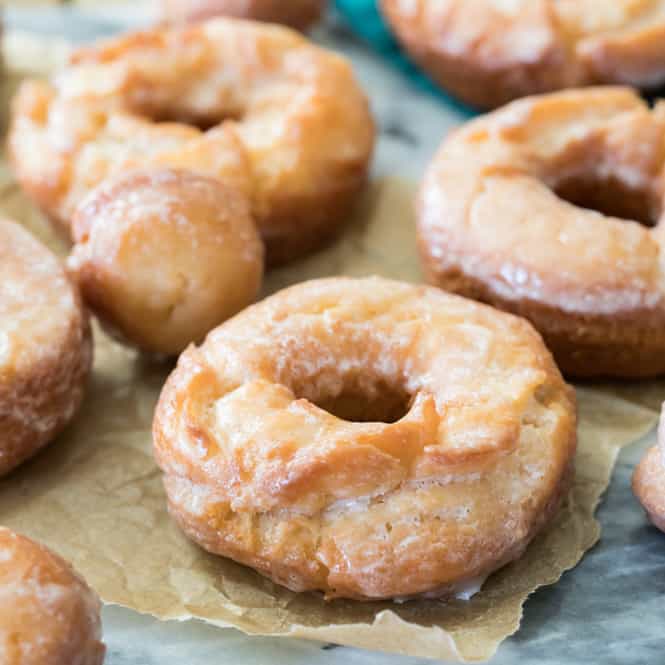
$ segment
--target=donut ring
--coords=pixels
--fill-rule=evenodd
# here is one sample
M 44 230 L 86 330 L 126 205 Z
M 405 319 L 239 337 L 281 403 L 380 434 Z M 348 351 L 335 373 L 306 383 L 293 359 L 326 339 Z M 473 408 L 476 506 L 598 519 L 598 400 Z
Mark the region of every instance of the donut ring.
M 465 0 L 380 0 L 382 12 L 408 53 L 435 81 L 465 102 L 480 108 L 494 108 L 519 97 L 566 88 L 605 84 L 624 84 L 652 90 L 665 84 L 665 2 L 661 0 L 615 0 L 605 3 L 594 0 Z
M 252 306 L 211 333 L 202 347 L 186 350 L 164 388 L 155 415 L 153 438 L 157 462 L 163 471 L 171 513 L 188 536 L 208 550 L 240 561 L 294 591 L 322 590 L 330 597 L 375 599 L 423 594 L 437 596 L 461 592 L 504 564 L 519 557 L 530 540 L 554 514 L 566 489 L 576 442 L 574 397 L 529 322 L 431 288 L 376 278 L 356 279 L 335 278 L 301 283 Z
M 0 526 L 0 549 L 2 565 L 0 565 L 0 662 L 4 665 L 102 665 L 106 649 L 101 641 L 100 602 L 96 595 L 65 561 L 47 548 Z
M 50 442 L 71 420 L 81 404 L 92 359 L 92 344 L 89 323 L 78 293 L 68 279 L 57 258 L 18 224 L 0 219 L 0 433 L 0 477 L 6 474 Z
M 181 353 L 191 342 L 200 342 L 210 330 L 254 301 L 261 285 L 263 270 L 263 246 L 250 213 L 248 201 L 235 190 L 218 180 L 184 171 L 161 169 L 133 172 L 109 179 L 92 191 L 75 212 L 72 228 L 75 245 L 68 261 L 70 273 L 78 283 L 85 301 L 115 333 L 146 351 L 171 355 Z
M 630 89 L 608 87 L 555 93 L 522 100 L 470 122 L 451 135 L 443 144 L 426 173 L 419 199 L 418 237 L 421 255 L 430 283 L 528 318 L 544 337 L 564 374 L 582 377 L 644 377 L 665 374 L 665 289 L 660 261 L 665 235 L 665 223 L 649 228 L 632 220 L 642 219 L 649 224 L 662 219 L 665 152 L 665 106 L 659 105 L 652 111 Z M 609 215 L 575 206 L 567 201 L 607 211 Z
M 89 191 L 111 174 L 156 166 L 190 169 L 222 179 L 242 190 L 252 202 L 252 211 L 267 247 L 267 261 L 272 264 L 288 261 L 322 246 L 338 232 L 366 179 L 374 138 L 374 125 L 365 96 L 355 80 L 350 65 L 342 58 L 316 46 L 297 33 L 286 28 L 231 19 L 219 19 L 193 26 L 130 34 L 74 53 L 69 66 L 51 83 L 32 81 L 24 83 L 14 101 L 8 149 L 19 181 L 49 215 L 68 228 L 76 206 Z M 187 122 L 212 127 L 207 132 Z
M 658 434 L 658 443 L 647 452 L 635 470 L 632 481 L 633 491 L 645 509 L 651 522 L 659 529 L 665 533 L 665 417 L 662 410 Z
M 283 24 L 299 30 L 305 30 L 320 19 L 327 7 L 327 0 L 249 0 L 162 0 L 164 16 L 168 22 L 194 22 L 218 16 L 228 16 L 266 22 Z

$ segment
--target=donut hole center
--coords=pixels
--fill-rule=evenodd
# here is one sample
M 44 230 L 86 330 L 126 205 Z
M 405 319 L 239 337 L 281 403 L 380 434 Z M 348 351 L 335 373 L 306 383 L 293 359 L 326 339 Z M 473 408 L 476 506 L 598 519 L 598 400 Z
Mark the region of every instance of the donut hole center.
M 166 123 L 177 123 L 198 129 L 202 132 L 206 132 L 228 120 L 239 121 L 243 118 L 245 111 L 241 107 L 236 108 L 232 106 L 222 109 L 209 110 L 188 108 L 184 106 L 172 105 L 152 105 L 147 103 L 137 104 L 131 106 L 131 112 L 155 124 Z
M 309 381 L 294 385 L 291 388 L 297 398 L 306 399 L 323 410 L 345 421 L 359 423 L 374 422 L 390 424 L 398 421 L 408 414 L 414 398 L 404 386 L 381 378 L 368 382 L 365 377 L 345 377 L 343 382 Z
M 647 227 L 654 227 L 657 223 L 661 213 L 659 199 L 646 188 L 628 186 L 626 182 L 614 176 L 605 177 L 601 178 L 593 174 L 584 174 L 562 179 L 555 183 L 552 188 L 555 194 L 560 198 L 578 207 L 598 212 L 605 216 L 609 216 L 628 221 L 637 222 Z

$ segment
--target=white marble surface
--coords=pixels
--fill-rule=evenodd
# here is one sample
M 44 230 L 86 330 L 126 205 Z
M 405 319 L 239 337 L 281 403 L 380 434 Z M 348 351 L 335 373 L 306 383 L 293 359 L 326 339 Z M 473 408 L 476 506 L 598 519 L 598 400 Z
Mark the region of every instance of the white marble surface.
M 526 604 L 522 629 L 502 645 L 492 665 L 567 665 L 588 663 L 608 665 L 659 665 L 665 663 L 665 536 L 646 524 L 643 513 L 630 492 L 630 473 L 648 441 L 644 440 L 623 451 L 611 485 L 599 512 L 604 531 L 600 544 L 554 586 L 537 591 Z M 414 665 L 425 661 L 287 639 L 249 638 L 232 629 L 223 630 L 197 623 L 165 623 L 113 606 L 104 611 L 105 638 L 109 648 L 107 665 L 303 665 Z M 315 40 L 349 54 L 371 98 L 381 133 L 374 168 L 375 176 L 391 174 L 417 178 L 444 134 L 464 117 L 411 86 L 404 78 L 384 65 L 343 27 L 333 20 L 315 33 Z M 19 27 L 65 34 L 72 39 L 81 41 L 119 29 L 131 12 L 96 20 L 83 19 L 73 11 L 30 11 L 9 9 L 10 22 Z

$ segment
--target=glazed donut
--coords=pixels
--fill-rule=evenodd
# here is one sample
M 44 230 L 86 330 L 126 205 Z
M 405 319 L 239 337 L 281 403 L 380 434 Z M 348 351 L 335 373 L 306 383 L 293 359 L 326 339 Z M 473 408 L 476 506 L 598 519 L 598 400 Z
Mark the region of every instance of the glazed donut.
M 524 316 L 542 333 L 564 374 L 580 377 L 644 377 L 665 374 L 665 283 L 662 278 L 661 258 L 665 235 L 665 224 L 647 227 L 662 218 L 665 153 L 665 106 L 659 104 L 652 112 L 631 89 L 606 87 L 562 92 L 522 100 L 470 122 L 451 135 L 443 144 L 426 173 L 418 203 L 418 233 L 421 256 L 430 282 L 440 287 Z
M 408 53 L 435 81 L 465 102 L 479 108 L 494 108 L 519 97 L 566 88 L 603 84 L 625 84 L 652 90 L 665 84 L 665 0 L 659 0 L 521 0 L 409 0 L 381 0 L 380 5 L 384 15 Z
M 4 475 L 34 454 L 53 439 L 72 418 L 81 404 L 92 359 L 92 347 L 89 323 L 78 293 L 68 279 L 57 258 L 18 224 L 0 219 L 0 433 L 0 476 Z
M 263 245 L 249 210 L 249 202 L 232 187 L 218 180 L 184 171 L 162 169 L 129 173 L 105 181 L 87 196 L 75 213 L 72 228 L 75 245 L 67 264 L 86 302 L 112 330 L 144 350 L 169 355 L 181 353 L 191 342 L 200 342 L 210 330 L 252 302 L 259 291 L 263 270 Z
M 156 459 L 164 473 L 170 511 L 187 535 L 207 550 L 247 565 L 294 591 L 321 590 L 329 597 L 368 599 L 466 593 L 495 569 L 519 557 L 535 534 L 551 519 L 567 487 L 576 442 L 574 398 L 537 333 L 526 321 L 435 289 L 376 278 L 334 278 L 301 283 L 250 307 L 212 332 L 201 347 L 187 349 L 165 385 L 155 414 L 153 436 Z
M 327 0 L 162 0 L 164 16 L 168 22 L 194 22 L 218 16 L 227 16 L 283 24 L 303 31 L 320 19 L 324 12 L 327 4 Z
M 96 595 L 65 561 L 47 548 L 0 526 L 0 662 L 4 665 L 102 665 L 106 651 L 101 639 L 100 602 Z
M 68 227 L 77 203 L 108 175 L 142 167 L 161 166 L 190 169 L 220 178 L 241 189 L 252 200 L 252 211 L 267 246 L 267 261 L 273 264 L 287 261 L 321 247 L 338 232 L 366 179 L 374 138 L 374 127 L 366 98 L 354 78 L 349 64 L 341 57 L 317 47 L 297 33 L 286 28 L 231 19 L 217 19 L 200 25 L 132 34 L 74 53 L 70 65 L 51 83 L 32 81 L 24 83 L 14 101 L 9 146 L 13 166 L 21 183 L 49 215 Z
M 651 521 L 656 527 L 665 533 L 665 416 L 662 410 L 658 434 L 658 443 L 649 450 L 636 468 L 632 481 L 633 491 L 645 509 Z

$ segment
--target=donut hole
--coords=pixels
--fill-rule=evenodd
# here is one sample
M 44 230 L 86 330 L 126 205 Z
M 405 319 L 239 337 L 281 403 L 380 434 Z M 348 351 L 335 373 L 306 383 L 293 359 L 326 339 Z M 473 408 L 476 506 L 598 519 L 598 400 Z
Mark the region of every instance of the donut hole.
M 630 187 L 625 181 L 613 176 L 601 178 L 593 174 L 586 174 L 567 178 L 557 181 L 552 188 L 558 197 L 578 207 L 595 211 L 605 215 L 629 221 L 637 222 L 647 227 L 654 227 L 657 223 L 661 212 L 658 198 L 649 191 L 643 188 Z
M 402 418 L 408 413 L 411 403 L 411 395 L 392 386 L 384 385 L 376 392 L 369 394 L 351 388 L 343 390 L 340 394 L 333 396 L 325 396 L 314 402 L 318 407 L 339 418 L 351 422 L 379 422 L 388 424 L 396 422 Z
M 176 123 L 186 125 L 197 129 L 204 133 L 216 127 L 224 121 L 229 120 L 239 120 L 243 117 L 241 113 L 224 115 L 215 117 L 204 115 L 183 114 L 175 112 L 166 112 L 149 114 L 142 113 L 141 115 L 155 123 Z
M 222 109 L 195 109 L 184 106 L 180 107 L 176 104 L 170 105 L 156 105 L 145 102 L 141 103 L 135 102 L 130 107 L 131 112 L 155 124 L 166 123 L 176 123 L 199 129 L 202 133 L 216 127 L 227 120 L 240 121 L 245 114 L 245 109 L 235 105 L 230 104 Z
M 308 382 L 292 386 L 293 391 L 297 398 L 303 398 L 336 417 L 349 422 L 375 422 L 391 424 L 406 416 L 410 409 L 413 397 L 404 386 L 381 378 L 368 384 L 366 378 L 345 377 L 342 382 Z

